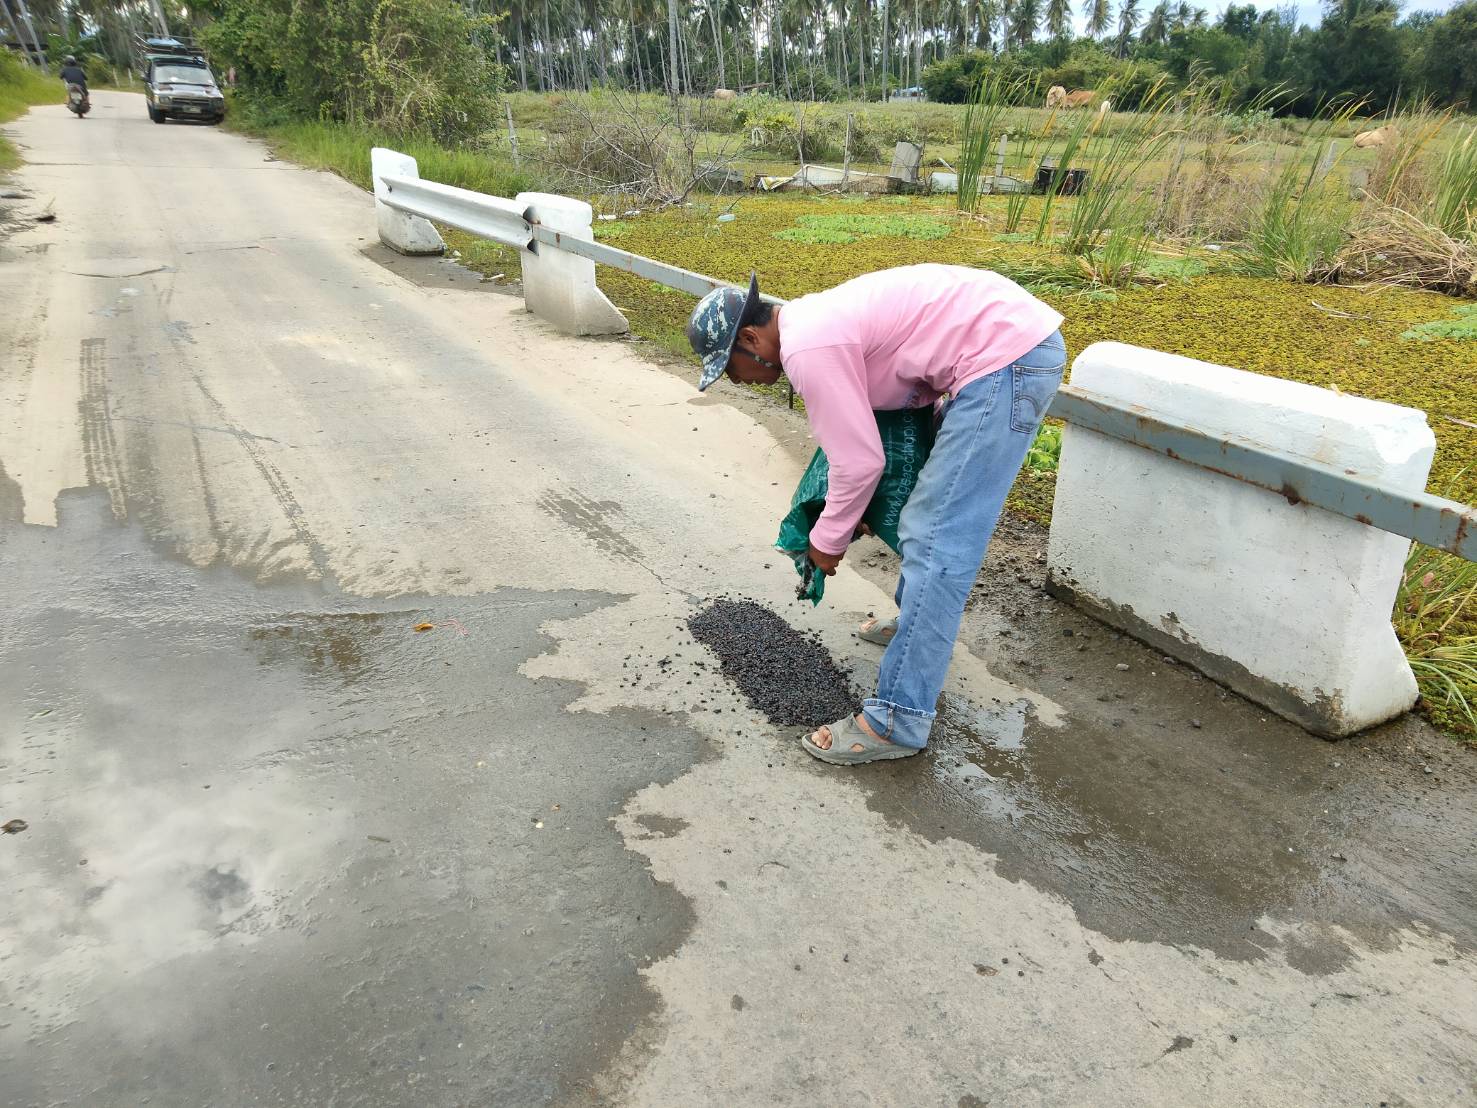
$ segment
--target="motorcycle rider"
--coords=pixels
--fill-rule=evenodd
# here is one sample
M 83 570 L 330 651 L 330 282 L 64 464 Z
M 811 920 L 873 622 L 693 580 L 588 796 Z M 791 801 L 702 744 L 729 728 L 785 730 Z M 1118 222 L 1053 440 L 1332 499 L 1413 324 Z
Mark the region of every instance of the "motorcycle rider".
M 72 55 L 68 55 L 60 72 L 60 78 L 66 86 L 79 85 L 85 98 L 88 94 L 87 78 L 84 68 L 77 63 L 77 59 Z

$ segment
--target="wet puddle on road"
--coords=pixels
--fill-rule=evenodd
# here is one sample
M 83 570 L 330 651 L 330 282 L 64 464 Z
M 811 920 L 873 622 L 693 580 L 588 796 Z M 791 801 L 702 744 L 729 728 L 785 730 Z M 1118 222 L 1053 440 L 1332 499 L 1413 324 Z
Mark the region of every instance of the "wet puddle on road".
M 1102 719 L 1080 712 L 1057 727 L 1040 724 L 1028 699 L 973 702 L 946 692 L 927 753 L 920 758 L 864 767 L 853 774 L 874 809 L 930 839 L 957 838 L 998 856 L 1001 875 L 1062 895 L 1074 905 L 1083 924 L 1111 938 L 1194 945 L 1234 958 L 1260 958 L 1279 943 L 1258 926 L 1263 919 L 1333 919 L 1376 946 L 1416 918 L 1467 943 L 1477 941 L 1477 922 L 1463 902 L 1477 869 L 1458 835 L 1431 833 L 1463 805 L 1457 797 L 1433 811 L 1385 780 L 1331 770 L 1330 745 L 1288 727 L 1250 726 L 1216 733 L 1154 719 L 1153 708 L 1108 695 Z M 767 609 L 744 601 L 732 611 L 755 614 L 709 644 L 754 709 L 794 726 L 799 721 L 793 690 L 828 654 Z M 1300 969 L 1328 973 L 1351 957 L 1342 942 L 1313 940 L 1283 953 Z M 864 685 L 877 662 L 871 654 L 852 669 L 852 681 Z M 707 622 L 730 611 L 719 604 L 692 624 L 701 639 Z M 805 648 L 805 659 L 786 663 L 785 644 Z M 1247 704 L 1243 715 L 1254 724 L 1261 714 Z M 823 722 L 843 711 L 833 706 Z
M 519 665 L 550 647 L 540 628 L 611 603 L 604 594 L 503 591 L 464 597 L 357 598 L 314 584 L 259 584 L 230 569 L 201 569 L 163 555 L 115 517 L 104 489 L 61 496 L 57 528 L 8 524 L 0 532 L 0 559 L 16 568 L 1 598 L 12 621 L 0 651 L 0 770 L 9 782 L 0 819 L 24 817 L 25 830 L 0 837 L 0 883 L 8 890 L 0 957 L 7 968 L 0 1059 L 6 1101 L 78 1100 L 105 1086 L 112 1102 L 207 1103 L 229 1086 L 248 1098 L 275 1099 L 280 1087 L 316 1104 L 343 1097 L 383 1102 L 425 1072 L 484 1103 L 533 1103 L 598 1070 L 654 1002 L 638 966 L 675 949 L 692 923 L 687 901 L 653 881 L 608 822 L 638 788 L 673 779 L 708 755 L 702 740 L 675 719 L 637 712 L 565 713 L 578 686 L 520 676 Z M 210 1065 L 159 1066 L 172 1050 L 204 1038 L 213 1044 Z
M 1331 972 L 1352 957 L 1342 942 L 1312 936 L 1283 945 L 1258 926 L 1265 919 L 1335 921 L 1377 948 L 1415 918 L 1467 945 L 1477 943 L 1477 920 L 1462 903 L 1475 874 L 1473 861 L 1442 826 L 1463 807 L 1458 796 L 1435 808 L 1377 776 L 1332 772 L 1331 745 L 1300 733 L 1210 735 L 1143 722 L 1132 731 L 1078 715 L 1059 728 L 1037 724 L 1024 702 L 978 707 L 946 693 L 924 765 L 886 766 L 863 780 L 872 807 L 929 839 L 958 838 L 997 855 L 1000 874 L 1059 894 L 1071 902 L 1083 924 L 1109 937 L 1204 947 L 1228 958 L 1258 958 L 1280 945 L 1291 964 L 1312 973 Z

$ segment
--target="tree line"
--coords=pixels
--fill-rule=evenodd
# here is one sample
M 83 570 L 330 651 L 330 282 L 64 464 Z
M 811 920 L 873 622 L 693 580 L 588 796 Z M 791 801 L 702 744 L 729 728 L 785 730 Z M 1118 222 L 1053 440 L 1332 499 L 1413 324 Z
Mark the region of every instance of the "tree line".
M 1458 107 L 1477 103 L 1477 0 L 1468 0 L 1444 14 L 1402 10 L 1397 0 L 1329 0 L 1317 27 L 1298 25 L 1295 8 L 1263 11 L 1235 4 L 1216 17 L 1184 0 L 924 0 L 544 0 L 198 0 L 29 0 L 29 16 L 45 36 L 126 63 L 129 37 L 164 22 L 172 32 L 201 34 L 221 64 L 234 65 L 247 87 L 313 114 L 352 115 L 387 93 L 362 86 L 368 70 L 399 88 L 423 81 L 457 85 L 460 96 L 475 97 L 489 80 L 536 92 L 613 86 L 676 95 L 752 89 L 791 99 L 880 99 L 893 89 L 922 85 L 937 100 L 960 101 L 986 69 L 1007 65 L 1051 84 L 1087 88 L 1109 83 L 1128 88 L 1201 76 L 1223 78 L 1242 102 L 1257 102 L 1270 88 L 1285 88 L 1284 107 L 1305 112 L 1336 95 L 1366 99 L 1375 110 L 1416 97 Z M 9 12 L 18 12 L 23 0 L 0 0 Z M 411 72 L 423 60 L 428 72 Z
M 1038 38 L 1023 34 L 997 52 L 957 51 L 924 71 L 923 82 L 934 100 L 963 101 L 984 71 L 1005 66 L 1048 86 L 1075 88 L 1112 87 L 1126 107 L 1155 83 L 1183 84 L 1194 78 L 1220 79 L 1228 86 L 1230 106 L 1273 103 L 1279 111 L 1308 115 L 1331 101 L 1363 101 L 1370 111 L 1387 110 L 1399 102 L 1428 101 L 1440 107 L 1468 109 L 1477 104 L 1477 0 L 1470 0 L 1441 15 L 1418 11 L 1404 16 L 1395 0 L 1340 0 L 1327 4 L 1318 27 L 1298 26 L 1295 8 L 1259 11 L 1252 4 L 1230 5 L 1215 20 L 1182 1 L 1162 0 L 1144 13 L 1136 0 L 1122 0 L 1115 24 L 1102 36 Z

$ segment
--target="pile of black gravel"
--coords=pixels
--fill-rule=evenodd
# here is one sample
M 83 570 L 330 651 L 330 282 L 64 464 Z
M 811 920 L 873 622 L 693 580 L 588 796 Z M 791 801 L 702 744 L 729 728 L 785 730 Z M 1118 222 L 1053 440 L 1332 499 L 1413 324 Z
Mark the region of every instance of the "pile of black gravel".
M 752 705 L 775 725 L 815 727 L 841 719 L 859 706 L 847 677 L 840 671 L 827 650 L 817 640 L 794 629 L 776 613 L 752 601 L 719 599 L 687 621 L 693 636 L 719 658 L 722 672 L 734 682 Z

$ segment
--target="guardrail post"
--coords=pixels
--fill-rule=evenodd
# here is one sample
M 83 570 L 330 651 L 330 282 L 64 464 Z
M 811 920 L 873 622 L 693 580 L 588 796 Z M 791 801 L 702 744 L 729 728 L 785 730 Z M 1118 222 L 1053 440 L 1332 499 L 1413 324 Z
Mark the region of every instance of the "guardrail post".
M 1396 716 L 1414 705 L 1418 688 L 1389 621 L 1409 540 L 1302 502 L 1290 484 L 1279 494 L 1069 423 L 1064 430 L 1049 545 L 1048 589 L 1319 735 L 1344 736 Z M 1099 343 L 1082 352 L 1074 364 L 1071 384 L 1084 392 L 1199 428 L 1217 439 L 1237 435 L 1296 457 L 1337 467 L 1393 489 L 1423 492 L 1434 451 L 1434 439 L 1422 412 L 1117 343 Z
M 374 187 L 376 216 L 380 241 L 392 249 L 404 255 L 435 255 L 444 253 L 445 244 L 434 226 L 425 219 L 395 210 L 383 202 L 386 191 L 381 176 L 419 177 L 417 161 L 412 157 L 386 148 L 372 148 L 371 153 L 371 169 Z
M 525 304 L 528 309 L 566 333 L 578 335 L 621 334 L 629 330 L 625 317 L 604 295 L 596 285 L 594 261 L 539 243 L 537 252 L 524 252 L 520 256 Z M 527 218 L 564 236 L 593 242 L 592 207 L 585 202 L 552 194 L 530 192 L 518 194 L 515 201 L 527 210 Z

